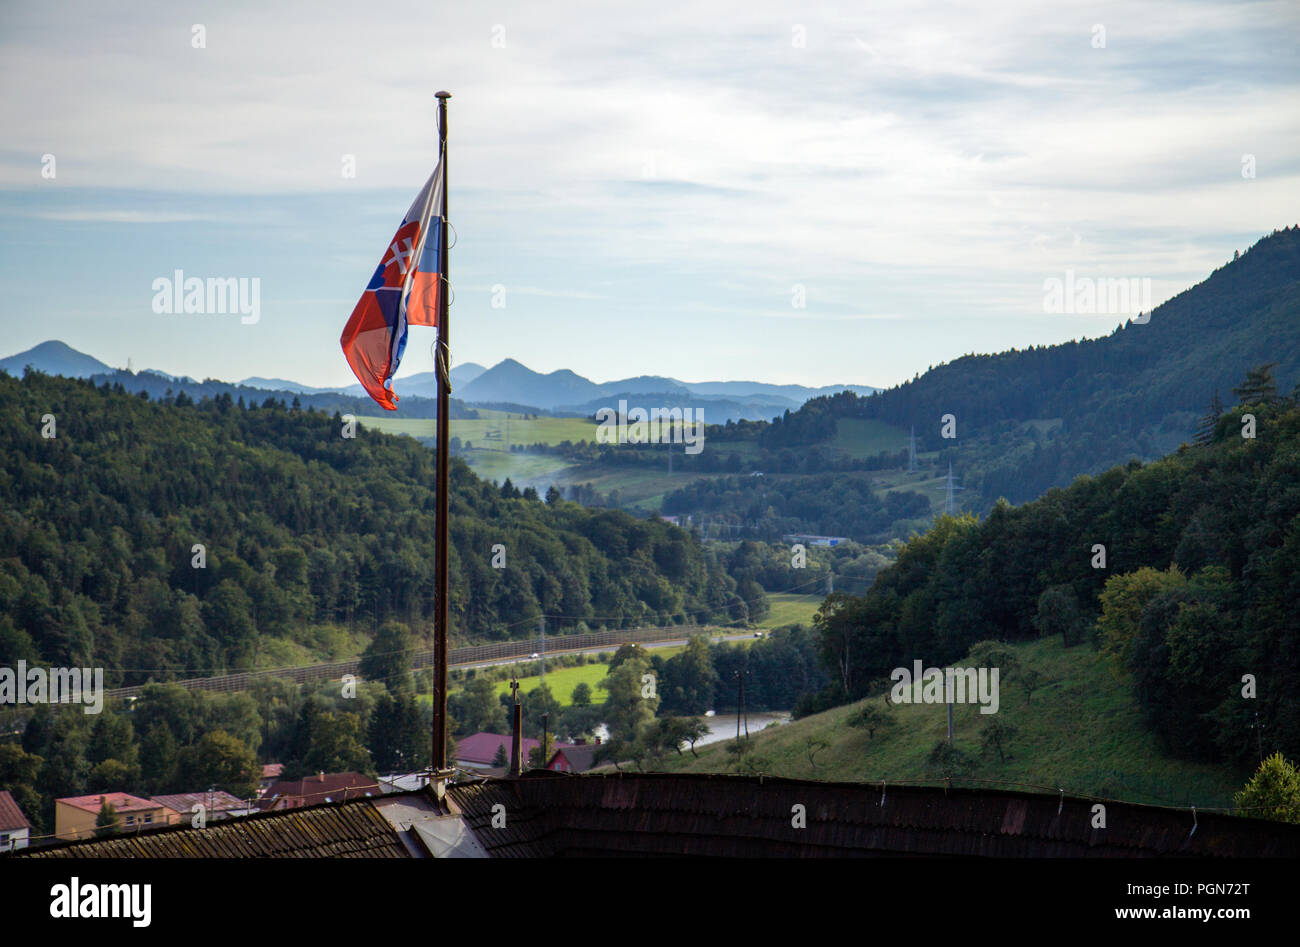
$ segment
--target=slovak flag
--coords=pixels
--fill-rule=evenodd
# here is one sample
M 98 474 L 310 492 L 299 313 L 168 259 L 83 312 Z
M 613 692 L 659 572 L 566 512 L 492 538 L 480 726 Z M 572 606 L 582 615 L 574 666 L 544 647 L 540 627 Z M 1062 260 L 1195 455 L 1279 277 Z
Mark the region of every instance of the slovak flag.
M 391 382 L 404 352 L 408 326 L 437 327 L 443 265 L 440 219 L 444 181 L 441 160 L 409 209 L 343 330 L 340 342 L 349 365 L 369 395 L 386 410 L 397 410 Z

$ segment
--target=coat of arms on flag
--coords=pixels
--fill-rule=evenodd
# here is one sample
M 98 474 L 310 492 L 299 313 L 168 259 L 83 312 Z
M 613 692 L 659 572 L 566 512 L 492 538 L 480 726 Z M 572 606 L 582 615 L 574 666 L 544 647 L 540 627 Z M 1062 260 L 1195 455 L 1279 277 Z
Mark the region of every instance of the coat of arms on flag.
M 409 209 L 344 328 L 340 341 L 345 356 L 356 377 L 374 400 L 387 410 L 396 410 L 397 397 L 390 386 L 405 349 L 408 325 L 437 327 L 443 256 L 440 221 L 444 181 L 441 160 Z

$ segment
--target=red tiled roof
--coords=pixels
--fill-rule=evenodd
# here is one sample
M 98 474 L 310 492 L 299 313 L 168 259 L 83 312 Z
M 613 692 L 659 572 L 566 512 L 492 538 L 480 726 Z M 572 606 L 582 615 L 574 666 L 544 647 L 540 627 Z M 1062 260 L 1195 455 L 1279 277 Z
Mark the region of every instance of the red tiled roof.
M 270 779 L 276 779 L 282 774 L 283 768 L 283 763 L 265 764 L 262 768 L 261 779 L 265 780 Z
M 293 806 L 314 805 L 327 802 L 362 797 L 368 793 L 378 797 L 381 793 L 378 782 L 354 771 L 334 774 L 321 774 L 298 780 L 282 780 L 271 785 L 257 805 L 263 809 L 283 808 L 286 801 Z
M 31 828 L 29 822 L 9 791 L 0 791 L 0 831 L 8 831 Z
M 56 803 L 63 803 L 90 812 L 99 813 L 105 800 L 118 812 L 125 812 L 157 809 L 166 805 L 155 801 L 138 797 L 122 792 L 105 792 L 81 796 L 56 799 Z

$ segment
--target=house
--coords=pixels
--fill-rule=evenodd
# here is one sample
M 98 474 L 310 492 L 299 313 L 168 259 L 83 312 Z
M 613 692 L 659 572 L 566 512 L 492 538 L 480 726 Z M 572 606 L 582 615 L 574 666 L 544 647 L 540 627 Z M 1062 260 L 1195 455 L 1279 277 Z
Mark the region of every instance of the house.
M 67 840 L 81 839 L 95 836 L 96 821 L 105 802 L 117 812 L 117 832 L 133 832 L 145 828 L 177 824 L 181 819 L 180 813 L 161 803 L 122 792 L 110 792 L 55 799 L 56 837 Z
M 31 825 L 9 791 L 0 791 L 0 851 L 9 851 L 28 847 Z
M 558 772 L 584 772 L 598 765 L 595 761 L 596 754 L 602 749 L 598 743 L 572 746 L 557 749 L 547 764 L 546 769 Z
M 299 780 L 283 780 L 273 783 L 257 803 L 257 808 L 264 811 L 296 808 L 330 802 L 381 795 L 381 790 L 376 780 L 354 772 L 331 774 L 322 773 Z
M 456 743 L 456 762 L 464 768 L 482 771 L 494 771 L 499 775 L 502 768 L 493 765 L 497 758 L 498 748 L 504 748 L 505 758 L 509 760 L 511 749 L 511 736 L 502 734 L 479 732 L 466 737 Z M 534 738 L 524 737 L 522 741 L 523 763 L 526 765 L 532 751 L 540 746 L 540 740 Z M 572 745 L 555 742 L 551 745 L 556 750 L 568 748 Z
M 153 796 L 152 800 L 174 810 L 190 821 L 195 813 L 194 806 L 202 805 L 208 822 L 247 814 L 255 810 L 251 808 L 249 803 L 225 791 L 212 790 L 201 792 L 159 795 Z
M 270 763 L 263 766 L 258 790 L 259 796 L 263 795 L 268 788 L 274 783 L 280 779 L 283 769 L 283 764 L 279 763 Z

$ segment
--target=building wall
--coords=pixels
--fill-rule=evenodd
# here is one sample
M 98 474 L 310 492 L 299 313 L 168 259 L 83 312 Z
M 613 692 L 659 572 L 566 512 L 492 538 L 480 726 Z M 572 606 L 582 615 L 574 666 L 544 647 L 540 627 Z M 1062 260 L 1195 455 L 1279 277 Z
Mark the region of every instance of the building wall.
M 56 800 L 56 836 L 61 839 L 70 840 L 89 838 L 94 837 L 98 815 L 98 810 L 91 812 Z M 138 829 L 152 828 L 156 826 L 176 824 L 180 821 L 180 814 L 166 807 L 160 806 L 153 809 L 137 810 L 128 813 L 118 812 L 120 822 L 119 832 L 131 832 Z M 152 816 L 152 822 L 148 823 L 144 821 L 147 816 Z M 135 822 L 127 823 L 128 817 L 133 817 Z
M 26 848 L 29 843 L 29 828 L 0 831 L 0 852 Z

